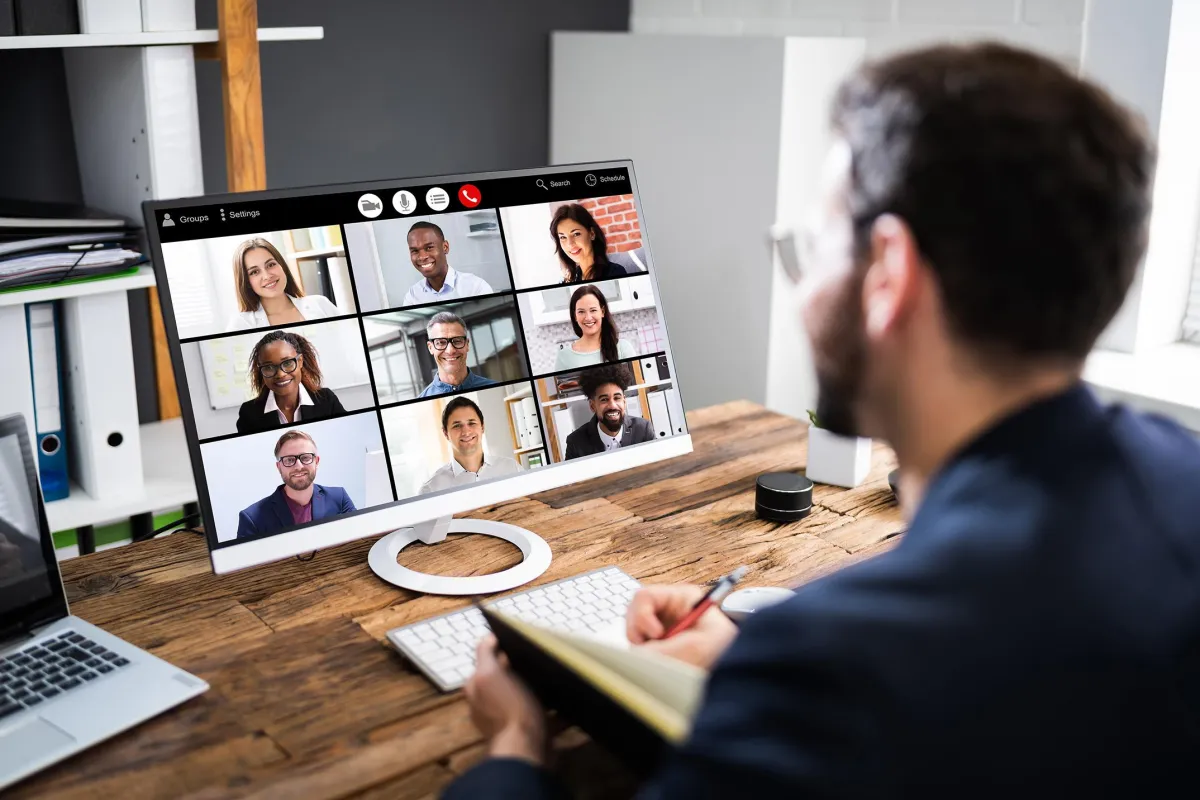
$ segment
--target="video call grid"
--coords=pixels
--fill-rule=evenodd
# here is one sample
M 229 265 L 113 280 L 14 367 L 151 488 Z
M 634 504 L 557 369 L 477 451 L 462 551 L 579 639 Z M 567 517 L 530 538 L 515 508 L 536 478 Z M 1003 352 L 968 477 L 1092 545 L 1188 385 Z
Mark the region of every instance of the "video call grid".
M 537 398 L 536 381 L 544 379 L 584 371 L 577 368 L 550 372 L 535 372 L 526 343 L 525 328 L 526 321 L 516 300 L 519 295 L 535 293 L 560 287 L 562 282 L 517 288 L 510 251 L 505 235 L 503 218 L 497 207 L 496 221 L 511 288 L 490 294 L 437 302 L 403 305 L 367 312 L 363 312 L 353 265 L 353 248 L 344 243 L 344 251 L 351 291 L 358 312 L 319 320 L 312 320 L 275 326 L 266 326 L 236 333 L 221 333 L 182 339 L 181 344 L 223 338 L 252 332 L 263 335 L 273 330 L 289 329 L 306 325 L 356 319 L 367 367 L 369 381 L 374 397 L 374 406 L 358 409 L 344 415 L 349 416 L 374 412 L 379 427 L 392 497 L 391 504 L 374 505 L 358 511 L 372 510 L 413 500 L 418 496 L 399 497 L 383 415 L 386 409 L 417 404 L 460 392 L 443 393 L 429 397 L 420 397 L 381 404 L 365 328 L 363 321 L 373 316 L 439 306 L 452 308 L 458 304 L 496 297 L 511 297 L 516 311 L 514 317 L 524 356 L 525 377 L 500 382 L 487 388 L 499 388 L 524 383 L 528 384 L 533 397 Z M 564 462 L 565 458 L 557 462 L 552 459 L 548 442 L 544 432 L 541 452 L 544 459 L 542 469 Z M 200 442 L 202 446 L 229 439 L 234 439 L 255 434 L 235 433 L 206 439 Z M 290 428 L 297 428 L 315 421 L 302 421 L 283 424 L 277 429 L 280 434 Z M 543 432 L 547 431 L 546 414 L 539 401 L 537 411 Z M 615 279 L 604 278 L 596 280 L 575 282 L 571 286 L 602 283 Z M 622 359 L 620 363 L 631 363 L 641 358 L 660 355 L 656 354 L 638 354 L 630 359 Z M 222 542 L 216 542 L 216 546 L 229 546 L 245 539 L 233 539 Z M 346 224 L 339 224 L 342 242 L 346 243 Z M 460 209 L 447 209 L 443 214 L 461 213 Z M 648 262 L 644 271 L 636 274 L 648 275 L 650 271 Z M 305 523 L 295 528 L 303 527 L 313 523 Z M 576 196 L 577 201 L 588 198 Z M 610 196 L 602 193 L 595 197 Z M 267 535 L 286 532 L 282 530 Z M 294 269 L 289 263 L 287 270 Z

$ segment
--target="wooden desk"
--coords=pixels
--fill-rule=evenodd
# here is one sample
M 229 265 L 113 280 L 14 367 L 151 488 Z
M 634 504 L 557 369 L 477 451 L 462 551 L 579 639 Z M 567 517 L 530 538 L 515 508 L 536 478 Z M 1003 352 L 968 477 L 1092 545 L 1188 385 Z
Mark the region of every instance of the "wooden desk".
M 213 687 L 206 694 L 24 782 L 6 797 L 180 798 L 185 797 L 433 797 L 458 773 L 482 757 L 482 747 L 460 693 L 440 694 L 385 642 L 387 629 L 465 605 L 466 600 L 416 595 L 380 582 L 366 566 L 371 539 L 227 576 L 213 576 L 202 538 L 189 533 L 181 533 L 68 561 L 62 567 L 73 612 L 206 679 Z M 542 582 L 615 563 L 643 582 L 707 582 L 741 563 L 753 567 L 748 583 L 762 585 L 802 582 L 888 548 L 904 527 L 885 478 L 893 464 L 890 452 L 878 445 L 869 481 L 853 491 L 818 485 L 813 514 L 798 523 L 783 525 L 759 521 L 753 511 L 754 478 L 767 470 L 802 470 L 806 459 L 806 426 L 745 401 L 698 410 L 688 416 L 695 450 L 688 456 L 481 510 L 476 516 L 523 525 L 547 538 L 555 557 Z M 516 548 L 496 540 L 464 535 L 432 548 L 413 547 L 403 557 L 408 567 L 446 574 L 488 573 L 515 564 Z M 629 787 L 607 756 L 568 731 L 562 763 L 569 779 L 583 775 L 581 797 L 620 793 Z

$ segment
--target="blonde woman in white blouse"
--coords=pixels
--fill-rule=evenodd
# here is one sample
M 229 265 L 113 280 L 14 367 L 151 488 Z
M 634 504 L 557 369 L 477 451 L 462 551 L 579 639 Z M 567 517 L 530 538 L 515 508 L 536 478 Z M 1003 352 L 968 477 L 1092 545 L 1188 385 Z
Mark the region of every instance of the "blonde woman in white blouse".
M 243 241 L 235 251 L 233 260 L 234 278 L 240 310 L 227 324 L 226 331 L 246 330 L 338 316 L 343 313 L 330 301 L 322 295 L 307 296 L 296 282 L 292 271 L 275 245 L 262 237 Z

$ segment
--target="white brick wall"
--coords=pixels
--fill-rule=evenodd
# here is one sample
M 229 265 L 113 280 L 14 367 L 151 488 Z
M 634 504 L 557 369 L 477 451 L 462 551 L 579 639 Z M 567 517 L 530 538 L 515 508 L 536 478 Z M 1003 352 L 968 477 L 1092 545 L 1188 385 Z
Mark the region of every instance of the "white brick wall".
M 936 41 L 961 41 L 984 38 L 993 38 L 1039 50 L 1077 67 L 1081 53 L 1086 0 L 632 0 L 631 29 L 634 33 L 782 36 L 863 36 L 867 41 L 868 55 L 877 55 Z

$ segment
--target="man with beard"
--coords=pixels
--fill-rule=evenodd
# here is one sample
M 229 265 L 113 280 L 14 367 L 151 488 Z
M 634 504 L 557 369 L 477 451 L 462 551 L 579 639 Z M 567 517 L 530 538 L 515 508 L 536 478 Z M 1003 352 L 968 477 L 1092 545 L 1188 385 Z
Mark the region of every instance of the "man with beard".
M 1172 422 L 1100 404 L 1080 380 L 1085 358 L 1125 298 L 1145 248 L 1154 158 L 1141 127 L 1103 91 L 1046 58 L 997 44 L 927 48 L 865 65 L 844 81 L 833 102 L 833 140 L 817 215 L 803 247 L 801 308 L 818 375 L 818 415 L 832 431 L 883 438 L 898 457 L 907 532 L 896 548 L 800 587 L 793 598 L 753 616 L 739 630 L 715 608 L 684 634 L 660 637 L 703 593 L 699 587 L 652 587 L 637 593 L 628 613 L 628 635 L 641 646 L 713 669 L 688 739 L 662 766 L 647 797 L 1070 797 L 1163 795 L 1192 776 L 1200 728 L 1200 443 Z M 492 757 L 461 777 L 444 798 L 550 797 L 557 789 L 544 764 L 546 727 L 539 703 L 502 663 L 491 639 L 482 642 L 466 693 Z
M 486 281 L 473 274 L 456 271 L 447 263 L 450 246 L 439 226 L 431 222 L 417 221 L 410 229 L 407 238 L 412 266 L 422 275 L 422 279 L 408 290 L 403 301 L 404 306 L 482 295 L 492 294 L 494 290 Z
M 344 488 L 324 486 L 314 483 L 320 461 L 315 442 L 308 433 L 298 430 L 289 430 L 280 437 L 275 448 L 276 467 L 283 482 L 272 494 L 256 502 L 240 512 L 237 538 L 249 538 L 273 533 L 302 524 L 355 511 L 355 506 Z
M 593 417 L 566 437 L 565 460 L 611 451 L 623 447 L 650 441 L 655 438 L 653 427 L 647 420 L 626 415 L 625 391 L 634 381 L 628 366 L 617 364 L 586 371 L 580 375 L 580 389 L 587 398 Z
M 429 397 L 457 391 L 467 391 L 497 385 L 495 381 L 472 372 L 467 365 L 470 343 L 465 321 L 451 312 L 439 312 L 433 316 L 427 324 L 427 349 L 436 361 L 437 372 L 430 384 L 420 393 L 419 397 Z

